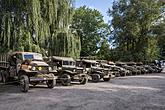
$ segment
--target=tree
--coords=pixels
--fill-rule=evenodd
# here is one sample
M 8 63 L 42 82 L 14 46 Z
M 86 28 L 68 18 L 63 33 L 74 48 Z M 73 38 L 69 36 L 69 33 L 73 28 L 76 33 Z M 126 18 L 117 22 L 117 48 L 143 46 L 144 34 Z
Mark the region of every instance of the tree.
M 161 18 L 161 21 L 160 21 L 155 25 L 151 28 L 153 28 L 152 31 L 152 35 L 153 33 L 156 38 L 157 40 L 157 47 L 159 48 L 160 52 L 160 59 L 163 59 L 164 61 L 165 57 L 165 16 L 162 20 Z
M 72 20 L 73 13 L 74 11 L 72 6 L 73 2 L 72 0 L 1 0 L 0 3 L 0 11 L 1 15 L 0 22 L 0 52 L 17 51 L 29 51 L 40 52 L 44 54 L 48 53 L 49 55 L 70 56 L 75 57 L 79 57 L 80 51 L 80 38 L 76 35 L 78 34 L 73 34 L 69 26 L 71 24 Z
M 110 56 L 110 52 L 109 43 L 107 40 L 108 39 L 103 39 L 100 43 L 99 51 L 98 51 L 97 55 L 99 59 L 102 59 L 109 60 Z
M 119 57 L 118 61 L 119 60 L 130 61 L 143 61 L 148 59 L 152 59 L 156 57 L 157 57 L 158 52 L 154 49 L 155 52 L 153 52 L 155 56 L 150 58 L 150 56 L 148 56 L 146 51 L 152 47 L 149 46 L 151 46 L 150 42 L 153 36 L 151 33 L 151 28 L 159 17 L 160 15 L 160 5 L 158 1 L 152 0 L 120 0 L 114 2 L 113 5 L 112 9 L 109 9 L 108 13 L 112 18 L 111 25 L 113 29 L 113 32 L 112 37 L 114 41 Z
M 109 33 L 109 29 L 107 24 L 104 22 L 103 17 L 100 12 L 95 9 L 91 9 L 85 6 L 84 6 L 75 10 L 75 15 L 74 13 L 73 19 L 72 28 L 76 30 L 78 35 L 79 37 L 80 35 L 81 43 L 81 56 L 94 56 L 96 55 L 99 48 L 98 45 L 102 39 L 108 38 Z

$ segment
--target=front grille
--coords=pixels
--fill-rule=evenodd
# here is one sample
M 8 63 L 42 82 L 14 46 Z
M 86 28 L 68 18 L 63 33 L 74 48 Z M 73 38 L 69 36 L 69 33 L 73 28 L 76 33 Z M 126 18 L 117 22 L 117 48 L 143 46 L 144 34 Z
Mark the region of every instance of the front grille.
M 76 72 L 79 73 L 83 73 L 83 69 L 77 69 Z
M 49 67 L 45 66 L 37 66 L 36 69 L 38 71 L 41 73 L 45 74 L 49 73 Z
M 105 75 L 106 74 L 109 74 L 109 70 L 104 70 Z

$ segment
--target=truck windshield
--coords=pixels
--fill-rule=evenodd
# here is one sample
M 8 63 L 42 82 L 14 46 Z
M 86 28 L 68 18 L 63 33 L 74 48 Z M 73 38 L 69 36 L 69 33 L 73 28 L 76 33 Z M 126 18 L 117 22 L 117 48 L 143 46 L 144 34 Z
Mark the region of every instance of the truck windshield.
M 93 66 L 99 66 L 95 63 L 90 64 Z
M 24 60 L 43 60 L 42 55 L 37 53 L 33 53 L 35 54 L 24 54 Z
M 74 66 L 75 64 L 75 62 L 69 61 L 63 61 L 63 65 L 70 65 Z

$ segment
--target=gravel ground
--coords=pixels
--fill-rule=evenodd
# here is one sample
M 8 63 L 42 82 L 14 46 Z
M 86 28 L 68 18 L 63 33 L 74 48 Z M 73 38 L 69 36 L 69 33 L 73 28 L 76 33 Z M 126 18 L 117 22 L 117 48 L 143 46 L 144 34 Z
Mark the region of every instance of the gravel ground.
M 62 86 L 57 86 L 53 89 L 49 89 L 43 86 L 32 87 L 28 93 L 21 93 L 18 86 L 10 85 L 0 85 L 0 110 L 165 110 L 165 74 L 148 74 L 150 75 L 145 75 L 131 76 L 113 79 L 109 82 L 91 83 L 84 85 L 73 84 L 73 86 L 66 87 Z

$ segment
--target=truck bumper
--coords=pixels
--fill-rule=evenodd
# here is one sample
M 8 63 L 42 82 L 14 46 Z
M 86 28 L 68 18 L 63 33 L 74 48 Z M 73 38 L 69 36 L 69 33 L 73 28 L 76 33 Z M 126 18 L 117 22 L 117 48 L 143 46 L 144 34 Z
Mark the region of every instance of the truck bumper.
M 32 77 L 28 78 L 31 79 L 29 80 L 33 82 L 34 81 L 42 81 L 55 80 L 58 78 L 56 77 L 52 78 L 48 78 L 44 77 L 43 78 L 39 77 Z
M 102 77 L 104 78 L 110 78 L 112 76 L 109 74 L 104 76 Z

